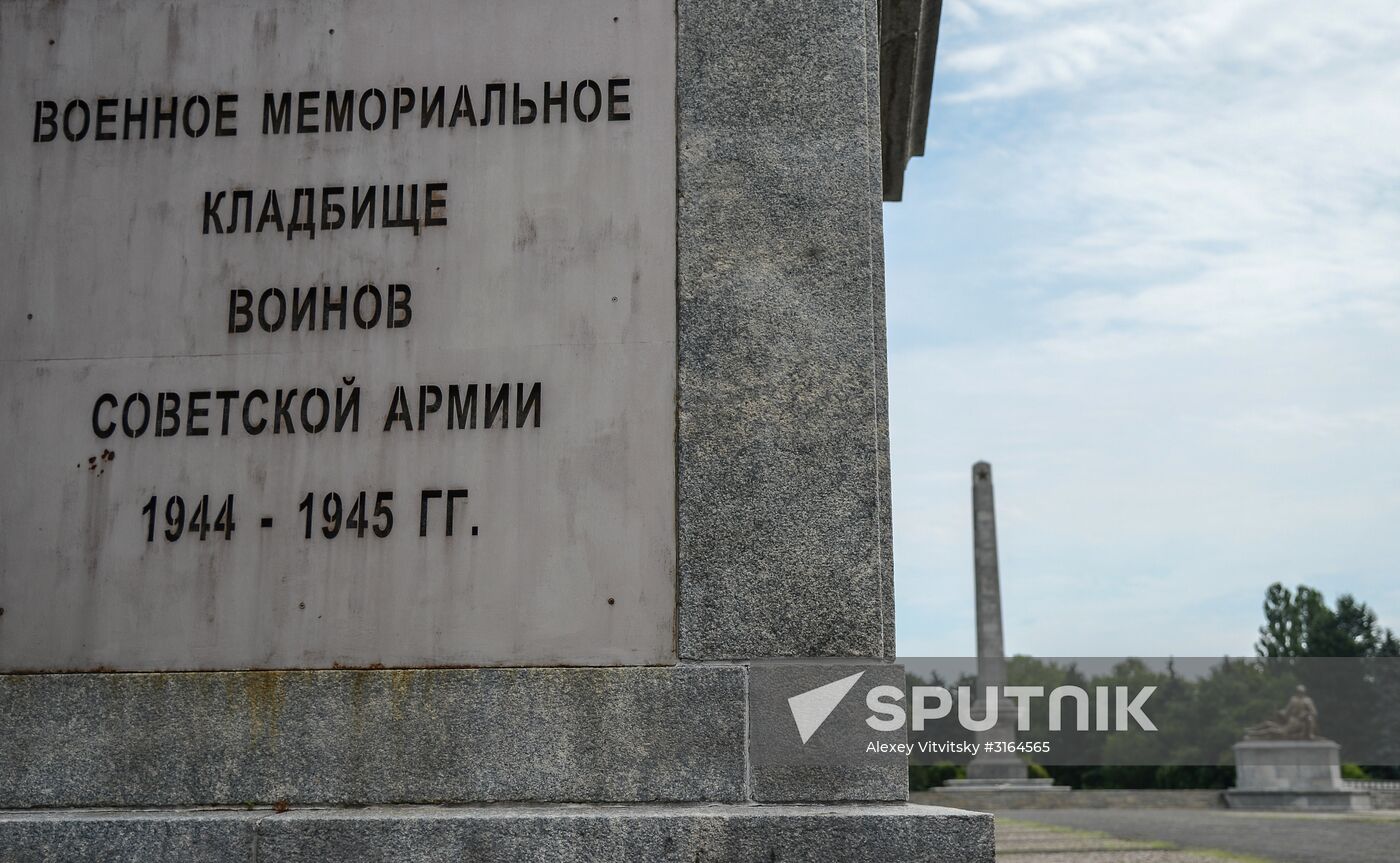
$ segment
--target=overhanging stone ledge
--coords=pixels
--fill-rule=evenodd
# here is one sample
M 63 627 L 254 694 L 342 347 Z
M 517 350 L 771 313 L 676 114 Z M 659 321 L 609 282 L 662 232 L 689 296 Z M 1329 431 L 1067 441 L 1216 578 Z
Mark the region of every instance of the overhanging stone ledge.
M 625 805 L 558 805 L 417 806 L 294 810 L 279 814 L 269 810 L 77 810 L 0 812 L 0 846 L 14 863 L 59 859 L 72 863 L 110 859 L 119 848 L 121 857 L 155 863 L 178 860 L 182 863 L 276 863 L 309 860 L 414 861 L 471 859 L 477 863 L 528 861 L 658 861 L 664 863 L 751 861 L 880 861 L 884 863 L 988 863 L 994 860 L 992 815 L 915 804 L 809 805 L 699 804 Z

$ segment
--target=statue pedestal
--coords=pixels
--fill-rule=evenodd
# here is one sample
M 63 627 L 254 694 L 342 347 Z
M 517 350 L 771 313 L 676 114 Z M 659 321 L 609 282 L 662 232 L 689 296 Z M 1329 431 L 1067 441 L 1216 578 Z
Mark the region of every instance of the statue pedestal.
M 1011 790 L 1022 791 L 1068 791 L 1069 786 L 1056 786 L 1051 778 L 1029 778 L 1027 764 L 1014 754 L 980 754 L 967 765 L 967 779 L 948 779 L 944 785 L 933 790 L 942 793 L 978 792 Z M 1008 732 L 1009 739 L 1014 740 L 1014 732 Z
M 1340 775 L 1339 744 L 1329 740 L 1245 740 L 1233 747 L 1237 773 L 1236 786 L 1224 794 L 1230 808 L 1249 809 L 1297 809 L 1347 811 L 1371 809 L 1370 793 L 1345 788 Z

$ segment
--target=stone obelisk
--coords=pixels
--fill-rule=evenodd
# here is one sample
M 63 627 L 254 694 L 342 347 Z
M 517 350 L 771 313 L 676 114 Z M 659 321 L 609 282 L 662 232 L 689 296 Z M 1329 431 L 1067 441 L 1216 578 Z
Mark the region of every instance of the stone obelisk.
M 951 780 L 947 786 L 954 788 L 1001 787 L 1048 787 L 1052 780 L 1029 779 L 1026 763 L 1012 752 L 986 753 L 986 745 L 993 742 L 1014 744 L 1016 737 L 1016 717 L 1014 701 L 1001 695 L 1008 682 L 1004 650 L 994 498 L 990 463 L 978 462 L 972 468 L 972 488 L 978 672 L 978 699 L 973 708 L 973 717 L 984 717 L 989 707 L 998 711 L 995 726 L 975 734 L 980 751 L 967 766 L 967 780 Z M 995 687 L 999 696 L 995 706 L 987 704 L 986 695 L 989 687 Z
M 974 540 L 974 562 L 978 671 L 978 692 L 982 694 L 974 714 L 982 717 L 987 706 L 985 694 L 991 686 L 1001 693 L 1007 683 L 1001 608 L 1001 600 L 993 486 L 990 463 L 978 461 L 972 469 L 972 493 Z M 984 745 L 983 750 L 967 765 L 968 780 L 1014 781 L 1027 779 L 1027 769 L 1021 758 L 1009 753 L 986 754 L 985 744 L 992 741 L 1015 742 L 1014 708 L 1009 699 L 998 698 L 998 722 L 994 727 L 977 735 L 977 742 Z
M 994 498 L 990 463 L 978 462 L 973 467 L 972 501 L 973 505 L 975 595 L 979 689 L 994 686 L 1000 691 L 1006 684 L 1006 678 Z

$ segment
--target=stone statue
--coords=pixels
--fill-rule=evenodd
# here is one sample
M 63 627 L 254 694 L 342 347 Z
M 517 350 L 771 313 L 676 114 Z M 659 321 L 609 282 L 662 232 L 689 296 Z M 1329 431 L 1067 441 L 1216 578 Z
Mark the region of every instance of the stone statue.
M 1250 727 L 1246 731 L 1245 740 L 1317 740 L 1317 721 L 1318 713 L 1315 703 L 1307 694 L 1305 686 L 1299 685 L 1285 707 L 1277 713 L 1275 718 Z

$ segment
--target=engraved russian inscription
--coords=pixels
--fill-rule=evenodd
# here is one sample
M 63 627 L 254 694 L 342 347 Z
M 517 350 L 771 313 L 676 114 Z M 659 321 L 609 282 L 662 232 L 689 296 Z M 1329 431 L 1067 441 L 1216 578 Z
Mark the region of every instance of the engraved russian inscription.
M 279 668 L 390 665 L 657 663 L 674 660 L 675 80 L 673 6 L 662 2 L 448 3 L 372 8 L 352 3 L 159 4 L 144 0 L 114 8 L 23 0 L 0 7 L 1 255 L 15 286 L 0 295 L 4 500 L 0 502 L 0 670 Z M 86 35 L 83 50 L 49 40 L 44 15 Z M 160 57 L 128 48 L 159 43 Z

